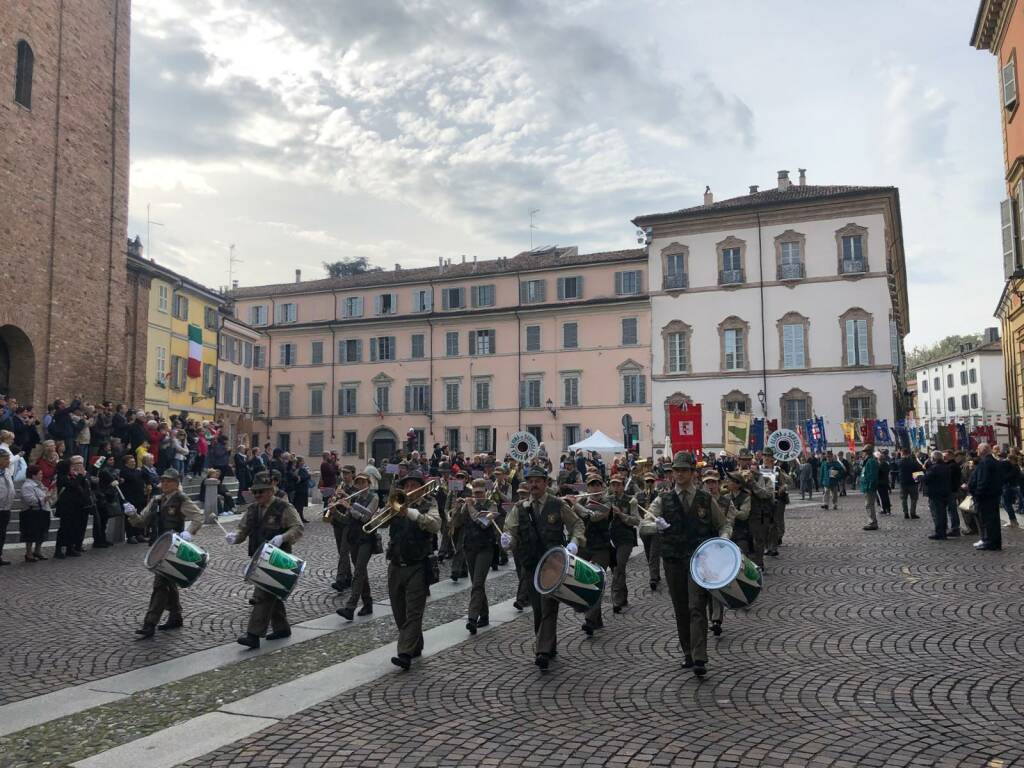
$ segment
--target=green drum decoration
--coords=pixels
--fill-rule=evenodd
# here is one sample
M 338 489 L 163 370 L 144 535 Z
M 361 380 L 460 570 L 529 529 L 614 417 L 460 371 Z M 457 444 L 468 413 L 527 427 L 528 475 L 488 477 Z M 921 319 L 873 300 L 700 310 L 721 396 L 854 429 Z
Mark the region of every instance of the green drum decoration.
M 244 580 L 284 601 L 290 596 L 306 566 L 305 561 L 269 543 L 265 543 L 253 556 L 245 572 Z
M 152 572 L 163 576 L 182 588 L 187 588 L 193 585 L 206 569 L 208 562 L 208 554 L 194 542 L 186 541 L 177 533 L 168 531 L 157 538 L 145 556 L 145 567 Z
M 744 556 L 738 546 L 727 538 L 712 538 L 702 543 L 695 551 L 690 562 L 690 574 L 694 582 L 708 591 L 712 597 L 726 607 L 734 609 L 749 607 L 759 596 L 763 585 L 761 572 L 754 562 Z
M 605 572 L 601 567 L 574 555 L 563 547 L 554 547 L 546 552 L 539 561 L 534 573 L 534 587 L 539 594 L 552 597 L 579 612 L 587 612 L 601 601 L 605 585 Z

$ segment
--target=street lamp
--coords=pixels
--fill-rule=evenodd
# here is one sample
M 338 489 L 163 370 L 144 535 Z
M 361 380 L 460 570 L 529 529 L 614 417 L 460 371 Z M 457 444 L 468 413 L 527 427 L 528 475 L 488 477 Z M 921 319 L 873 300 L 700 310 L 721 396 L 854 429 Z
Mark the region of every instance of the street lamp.
M 549 397 L 545 404 L 549 412 L 553 418 L 557 418 L 557 413 L 552 401 Z
M 763 416 L 767 417 L 767 398 L 766 394 L 763 389 L 758 391 L 757 396 L 758 400 L 763 412 Z

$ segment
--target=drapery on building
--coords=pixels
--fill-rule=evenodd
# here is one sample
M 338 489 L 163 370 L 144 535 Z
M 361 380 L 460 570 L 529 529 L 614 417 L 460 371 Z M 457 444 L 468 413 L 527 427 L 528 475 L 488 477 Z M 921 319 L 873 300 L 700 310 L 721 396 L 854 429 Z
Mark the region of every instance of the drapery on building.
M 0 3 L 0 272 L 5 278 L 0 304 L 0 392 L 37 405 L 76 393 L 94 400 L 123 400 L 128 382 L 125 363 L 126 289 L 125 240 L 128 193 L 130 0 L 79 0 L 61 3 Z

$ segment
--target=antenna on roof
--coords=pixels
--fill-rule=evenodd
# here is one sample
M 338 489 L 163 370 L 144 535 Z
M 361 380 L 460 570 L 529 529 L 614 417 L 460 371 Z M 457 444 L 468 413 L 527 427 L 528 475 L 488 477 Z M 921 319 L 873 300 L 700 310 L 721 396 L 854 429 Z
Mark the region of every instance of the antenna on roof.
M 533 231 L 538 228 L 534 223 L 534 219 L 535 215 L 539 213 L 540 209 L 533 208 L 529 210 L 529 219 L 530 241 L 530 251 L 533 251 L 534 248 L 533 243 Z
M 242 260 L 235 257 L 235 244 L 229 244 L 229 271 L 228 278 L 229 284 L 234 284 L 233 277 L 233 268 L 235 263 L 241 263 Z

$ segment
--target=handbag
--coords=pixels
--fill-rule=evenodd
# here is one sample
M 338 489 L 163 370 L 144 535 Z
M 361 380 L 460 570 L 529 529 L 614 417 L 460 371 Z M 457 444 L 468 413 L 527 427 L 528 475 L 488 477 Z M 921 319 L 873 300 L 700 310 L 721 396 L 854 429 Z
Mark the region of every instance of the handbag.
M 975 508 L 974 498 L 968 494 L 963 501 L 962 500 L 958 506 L 961 511 L 971 513 L 969 512 L 974 512 Z

